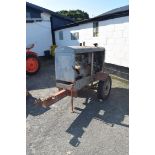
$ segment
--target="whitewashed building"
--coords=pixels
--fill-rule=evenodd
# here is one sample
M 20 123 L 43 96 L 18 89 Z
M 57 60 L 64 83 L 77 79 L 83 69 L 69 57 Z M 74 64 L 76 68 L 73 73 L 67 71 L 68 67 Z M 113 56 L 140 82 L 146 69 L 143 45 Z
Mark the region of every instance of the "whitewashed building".
M 39 56 L 43 56 L 45 50 L 49 50 L 51 45 L 55 44 L 55 36 L 53 29 L 58 28 L 61 26 L 68 24 L 73 22 L 73 20 L 67 17 L 62 16 L 52 11 L 41 7 L 30 3 L 26 2 L 26 45 L 35 43 L 35 45 L 33 49 Z
M 103 14 L 93 18 L 76 23 L 68 24 L 55 29 L 55 36 L 56 44 L 59 46 L 69 46 L 78 45 L 93 46 L 94 42 L 98 44 L 98 46 L 102 46 L 105 47 L 106 51 L 106 58 L 105 60 L 107 64 L 110 64 L 127 68 L 129 67 L 129 38 L 128 34 L 129 26 L 129 6 L 125 6 L 107 12 Z

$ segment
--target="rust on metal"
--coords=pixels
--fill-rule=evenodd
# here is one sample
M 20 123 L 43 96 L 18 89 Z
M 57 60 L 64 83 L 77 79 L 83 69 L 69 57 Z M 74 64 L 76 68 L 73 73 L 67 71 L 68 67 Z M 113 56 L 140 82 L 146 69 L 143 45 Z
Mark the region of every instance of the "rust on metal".
M 71 112 L 73 113 L 74 112 L 73 103 L 73 87 L 71 90 Z
M 40 99 L 37 103 L 42 106 L 45 107 L 47 107 L 55 103 L 68 95 L 68 91 L 63 89 L 64 90 L 61 90 L 49 97 L 43 100 Z
M 95 78 L 97 80 L 103 80 L 103 81 L 107 79 L 108 75 L 107 73 L 101 71 L 101 72 L 96 73 Z
M 77 91 L 72 88 L 71 90 L 62 89 L 60 88 L 58 92 L 57 92 L 51 96 L 47 98 L 42 100 L 40 99 L 39 99 L 35 102 L 39 105 L 41 105 L 41 106 L 46 108 L 47 107 L 48 107 L 53 104 L 65 97 L 67 96 L 76 97 L 77 97 Z

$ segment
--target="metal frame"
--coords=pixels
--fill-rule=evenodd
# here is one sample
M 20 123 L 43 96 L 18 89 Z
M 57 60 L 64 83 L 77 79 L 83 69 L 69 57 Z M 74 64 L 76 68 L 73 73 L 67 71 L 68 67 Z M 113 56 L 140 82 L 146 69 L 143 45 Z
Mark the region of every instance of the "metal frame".
M 74 112 L 74 108 L 73 103 L 74 97 L 77 97 L 77 92 L 84 87 L 90 84 L 93 86 L 93 83 L 99 81 L 99 80 L 103 80 L 103 81 L 107 79 L 108 75 L 108 74 L 103 71 L 104 69 L 104 68 L 102 65 L 102 68 L 100 72 L 97 72 L 94 76 L 94 65 L 93 67 L 94 61 L 94 52 L 92 52 L 91 55 L 91 75 L 86 77 L 84 77 L 78 80 L 73 82 L 73 83 L 68 84 L 61 82 L 56 82 L 56 86 L 59 88 L 59 92 L 58 92 L 50 97 L 44 100 L 39 100 L 38 103 L 44 107 L 47 107 L 53 104 L 66 96 L 71 96 L 71 112 Z M 104 58 L 106 57 L 103 57 L 103 64 L 104 66 Z

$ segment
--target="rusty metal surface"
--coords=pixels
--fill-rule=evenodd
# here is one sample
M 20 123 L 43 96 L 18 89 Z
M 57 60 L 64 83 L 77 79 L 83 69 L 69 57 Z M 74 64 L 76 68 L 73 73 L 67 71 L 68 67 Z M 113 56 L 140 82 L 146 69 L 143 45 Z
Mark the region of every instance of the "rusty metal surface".
M 71 90 L 59 89 L 59 91 L 49 97 L 45 99 L 40 99 L 36 100 L 36 103 L 41 106 L 46 108 L 47 107 L 48 107 L 57 102 L 63 98 L 67 96 L 76 97 L 78 96 L 78 92 L 73 88 Z M 72 100 L 73 102 L 73 99 Z
M 49 97 L 43 100 L 39 99 L 37 102 L 37 104 L 44 107 L 48 107 L 53 104 L 60 100 L 70 94 L 69 93 L 68 91 L 63 89 L 64 90 L 61 90 Z
M 73 113 L 74 112 L 73 99 L 73 88 L 72 86 L 71 93 L 71 112 Z
M 94 76 L 91 76 L 83 78 L 75 82 L 74 85 L 65 85 L 65 87 L 66 88 L 62 89 L 64 87 L 60 84 L 61 86 L 58 92 L 47 98 L 43 100 L 39 99 L 38 101 L 37 99 L 37 104 L 42 106 L 44 107 L 48 107 L 53 104 L 65 97 L 67 96 L 71 96 L 71 101 L 72 111 L 73 113 L 73 97 L 77 97 L 78 95 L 77 96 L 77 91 L 90 84 L 93 80 L 106 80 L 106 79 L 108 76 L 108 74 L 104 72 L 99 72 L 95 75 L 95 79 L 93 78 Z
M 71 90 L 72 86 L 72 84 L 66 84 L 57 82 L 56 85 L 56 87 L 65 89 L 70 90 Z
M 75 90 L 79 90 L 91 83 L 92 79 L 92 76 L 87 76 L 89 77 L 84 77 L 80 79 L 75 82 L 74 87 Z
M 101 72 L 96 73 L 95 78 L 97 80 L 104 80 L 102 81 L 106 80 L 109 75 L 109 74 L 106 73 L 101 71 Z

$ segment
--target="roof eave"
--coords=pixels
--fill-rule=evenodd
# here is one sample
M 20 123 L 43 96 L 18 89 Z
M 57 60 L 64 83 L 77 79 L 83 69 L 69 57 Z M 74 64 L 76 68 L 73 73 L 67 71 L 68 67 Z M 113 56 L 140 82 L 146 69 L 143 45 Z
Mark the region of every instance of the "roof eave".
M 55 29 L 53 30 L 55 31 L 71 27 L 78 26 L 78 25 L 83 24 L 89 23 L 95 21 L 101 21 L 117 18 L 127 16 L 129 16 L 129 10 L 127 10 L 125 11 L 119 12 L 107 15 L 105 15 L 97 17 L 91 18 L 87 20 L 85 20 L 78 22 L 73 23 L 62 26 Z
M 52 11 L 42 7 L 36 5 L 28 2 L 26 2 L 26 6 L 28 6 L 38 10 L 42 12 L 45 12 L 50 14 L 59 18 L 62 18 L 66 20 L 74 22 L 74 20 L 68 17 L 64 16 L 61 15 Z

